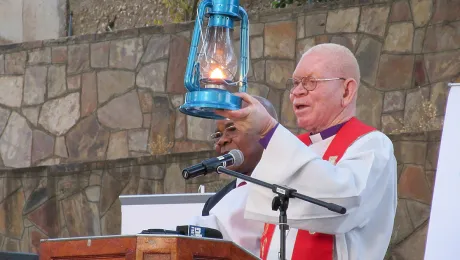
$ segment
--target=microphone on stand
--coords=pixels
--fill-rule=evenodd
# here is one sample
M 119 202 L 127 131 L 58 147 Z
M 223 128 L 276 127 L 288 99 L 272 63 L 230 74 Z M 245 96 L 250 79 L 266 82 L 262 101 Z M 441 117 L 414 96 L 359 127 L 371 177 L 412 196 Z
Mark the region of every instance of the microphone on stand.
M 205 175 L 208 173 L 215 172 L 217 168 L 221 166 L 225 168 L 226 167 L 234 165 L 234 166 L 238 166 L 242 164 L 244 160 L 244 155 L 240 150 L 233 149 L 229 153 L 213 158 L 207 159 L 198 164 L 185 168 L 182 172 L 182 176 L 186 179 L 194 178 L 200 176 Z

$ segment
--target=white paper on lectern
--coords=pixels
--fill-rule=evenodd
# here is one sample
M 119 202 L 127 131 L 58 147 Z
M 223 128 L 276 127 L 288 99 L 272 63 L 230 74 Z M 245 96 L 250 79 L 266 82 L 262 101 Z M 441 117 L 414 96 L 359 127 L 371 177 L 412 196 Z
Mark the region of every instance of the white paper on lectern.
M 200 216 L 204 205 L 206 201 L 214 193 L 193 193 L 191 194 L 165 194 L 143 195 L 130 195 L 120 196 L 121 206 L 121 235 L 126 235 L 139 234 L 142 230 L 151 229 L 158 229 L 175 230 L 178 225 L 190 225 L 189 221 L 196 216 Z
M 459 162 L 460 136 L 460 84 L 457 86 L 451 86 L 448 98 L 440 146 L 439 155 L 432 202 L 426 246 L 425 255 L 425 260 L 449 260 L 460 259 L 459 253 L 460 237 L 460 202 L 460 166 Z

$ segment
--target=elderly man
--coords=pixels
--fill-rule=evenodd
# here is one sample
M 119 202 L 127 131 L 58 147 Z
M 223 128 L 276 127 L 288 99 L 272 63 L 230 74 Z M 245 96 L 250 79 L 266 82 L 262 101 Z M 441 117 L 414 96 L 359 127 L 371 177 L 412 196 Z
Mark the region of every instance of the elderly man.
M 203 209 L 202 217 L 197 217 L 192 221 L 196 225 L 217 229 L 222 232 L 224 239 L 233 241 L 255 255 L 259 255 L 260 249 L 260 239 L 264 229 L 264 225 L 262 222 L 244 219 L 244 209 L 248 192 L 248 188 L 245 181 L 236 179 L 220 190 L 207 201 Z M 211 136 L 215 143 L 215 148 L 218 154 L 224 154 L 233 149 L 238 149 L 244 154 L 244 162 L 238 166 L 231 166 L 227 168 L 250 176 L 262 156 L 263 148 L 259 142 L 259 135 L 252 133 L 245 133 L 233 124 L 232 120 L 218 120 L 216 123 L 216 130 Z M 275 109 L 269 101 L 262 97 L 254 96 L 253 98 L 259 102 L 264 110 L 273 118 L 278 118 Z
M 289 228 L 286 241 L 286 259 L 343 260 L 372 260 L 383 259 L 391 237 L 397 203 L 396 181 L 397 177 L 397 169 L 392 142 L 382 133 L 356 119 L 356 103 L 360 77 L 359 67 L 356 58 L 347 48 L 334 44 L 320 44 L 310 49 L 303 55 L 287 85 L 298 126 L 305 129 L 307 133 L 296 137 L 266 112 L 257 100 L 244 93 L 236 93 L 250 105 L 235 111 L 218 111 L 219 114 L 233 120 L 235 126 L 241 131 L 257 135 L 265 149 L 261 159 L 251 176 L 273 184 L 284 185 L 296 189 L 299 193 L 342 206 L 347 209 L 346 214 L 335 213 L 324 208 L 296 198 L 291 199 L 287 213 Z M 275 226 L 278 222 L 279 212 L 273 211 L 271 205 L 274 195 L 271 190 L 249 183 L 249 194 L 245 210 L 245 218 L 261 221 L 266 223 L 262 238 L 260 255 L 262 259 L 277 259 L 280 250 L 279 231 Z

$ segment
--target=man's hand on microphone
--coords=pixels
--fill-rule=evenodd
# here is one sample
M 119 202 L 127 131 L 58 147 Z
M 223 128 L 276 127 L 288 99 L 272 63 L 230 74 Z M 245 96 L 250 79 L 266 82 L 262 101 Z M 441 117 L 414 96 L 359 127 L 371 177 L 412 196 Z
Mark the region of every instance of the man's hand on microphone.
M 233 121 L 236 128 L 240 131 L 247 133 L 253 133 L 258 134 L 261 138 L 265 136 L 272 128 L 276 126 L 277 122 L 267 111 L 265 108 L 258 100 L 246 93 L 234 93 L 234 95 L 240 97 L 245 103 L 241 109 L 232 111 L 228 110 L 216 110 L 216 114 L 227 118 Z

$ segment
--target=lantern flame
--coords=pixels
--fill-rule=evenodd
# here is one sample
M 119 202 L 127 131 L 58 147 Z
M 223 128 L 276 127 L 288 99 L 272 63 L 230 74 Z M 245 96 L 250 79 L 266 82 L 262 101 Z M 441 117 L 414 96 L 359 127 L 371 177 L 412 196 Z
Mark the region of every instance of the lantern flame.
M 211 71 L 210 78 L 215 79 L 222 79 L 224 78 L 224 74 L 220 68 L 215 68 L 212 72 Z

